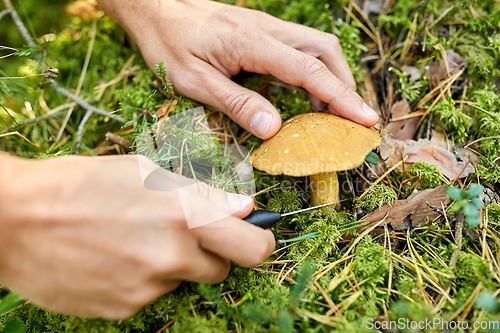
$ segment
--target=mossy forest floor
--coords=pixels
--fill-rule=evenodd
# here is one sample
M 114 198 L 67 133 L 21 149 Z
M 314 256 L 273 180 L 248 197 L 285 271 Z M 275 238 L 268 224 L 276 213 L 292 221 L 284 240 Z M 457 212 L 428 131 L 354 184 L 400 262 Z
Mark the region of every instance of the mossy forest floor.
M 500 98 L 500 2 L 494 0 L 476 1 L 399 0 L 350 2 L 345 0 L 228 0 L 224 2 L 266 11 L 272 15 L 337 35 L 357 81 L 361 96 L 382 115 L 378 127 L 394 134 L 393 138 L 384 133 L 385 144 L 359 168 L 340 175 L 344 185 L 342 210 L 322 209 L 284 218 L 273 230 L 279 242 L 275 254 L 258 268 L 235 267 L 223 283 L 212 286 L 184 283 L 175 291 L 160 298 L 126 321 L 92 320 L 56 314 L 25 303 L 0 317 L 0 330 L 9 322 L 22 323 L 28 332 L 327 332 L 368 332 L 376 320 L 403 323 L 430 321 L 463 322 L 456 332 L 485 332 L 489 329 L 474 328 L 474 322 L 500 321 L 499 307 L 495 297 L 500 293 L 499 249 L 500 243 Z M 200 106 L 184 96 L 161 94 L 161 80 L 144 63 L 136 46 L 109 17 L 98 14 L 92 18 L 67 15 L 64 2 L 26 0 L 12 1 L 34 42 L 29 47 L 8 14 L 0 19 L 0 56 L 13 55 L 0 59 L 0 150 L 26 158 L 48 158 L 76 153 L 88 155 L 128 154 L 126 143 L 105 136 L 108 132 L 133 142 L 146 127 L 156 126 L 158 109 L 173 109 L 172 114 Z M 255 198 L 257 207 L 287 213 L 307 206 L 306 181 L 255 173 L 258 194 Z M 243 73 L 234 80 L 266 96 L 280 112 L 284 120 L 298 114 L 312 111 L 305 92 L 269 77 Z M 408 205 L 418 192 L 443 186 L 456 188 L 447 192 L 459 204 L 435 207 L 426 197 L 423 208 L 429 212 L 416 224 L 411 215 L 400 221 L 365 223 L 369 214 L 403 199 Z M 217 142 L 243 144 L 250 150 L 261 142 L 207 106 L 210 118 L 218 127 Z M 438 151 L 447 162 L 437 166 L 425 162 L 403 163 L 401 157 L 412 154 L 422 161 L 426 151 Z M 442 326 L 415 328 L 399 326 L 386 332 L 441 331 Z M 87 113 L 89 105 L 125 118 L 126 126 L 105 114 Z M 65 91 L 80 96 L 78 104 Z M 0 297 L 10 292 L 2 288 Z M 190 177 L 188 166 L 183 172 Z

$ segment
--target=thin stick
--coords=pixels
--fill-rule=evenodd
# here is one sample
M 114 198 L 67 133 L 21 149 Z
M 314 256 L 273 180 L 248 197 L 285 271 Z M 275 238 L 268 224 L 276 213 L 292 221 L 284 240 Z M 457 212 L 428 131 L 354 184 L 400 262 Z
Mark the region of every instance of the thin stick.
M 286 276 L 287 278 L 288 274 L 304 260 L 305 260 L 314 249 L 315 248 L 311 248 L 304 257 L 291 267 L 284 275 L 281 279 L 280 279 L 278 284 L 281 284 L 285 278 Z
M 0 135 L 11 131 L 18 128 L 22 127 L 22 126 L 54 118 L 56 118 L 63 115 L 64 111 L 60 111 L 42 116 L 36 118 L 23 120 L 24 121 L 20 121 L 16 124 L 14 124 L 0 131 Z
M 483 137 L 473 141 L 466 145 L 464 148 L 467 148 L 472 145 L 480 141 L 490 139 L 500 139 L 500 136 L 492 136 L 490 137 Z
M 0 20 L 6 15 L 10 14 L 11 10 L 10 9 L 6 9 L 0 12 Z
M 407 156 L 397 163 L 392 167 L 385 173 L 380 177 L 373 183 L 372 183 L 368 189 L 363 192 L 361 196 L 357 199 L 357 201 L 361 200 L 372 188 L 387 176 L 391 172 L 397 168 L 405 162 L 408 157 L 409 156 Z
M 53 88 L 55 90 L 66 97 L 67 97 L 74 101 L 78 104 L 83 108 L 89 111 L 108 117 L 117 121 L 125 124 L 127 121 L 123 118 L 112 114 L 106 111 L 95 107 L 91 105 L 87 102 L 73 94 L 67 90 L 59 86 L 57 82 L 53 80 L 49 80 L 49 83 Z
M 15 79 L 23 79 L 35 77 L 42 76 L 46 75 L 44 74 L 35 74 L 33 75 L 24 76 L 18 77 L 0 77 L 0 80 Z M 9 54 L 8 56 L 15 54 L 16 53 L 11 53 L 13 54 Z M 0 57 L 0 59 L 3 58 L 5 57 Z
M 169 322 L 163 327 L 158 331 L 157 332 L 157 333 L 161 333 L 162 332 L 167 328 L 172 325 L 175 321 L 175 319 L 173 319 Z
M 79 96 L 81 91 L 84 80 L 88 67 L 93 48 L 96 35 L 96 28 L 97 20 L 93 18 L 91 37 L 88 48 L 86 56 L 80 77 L 75 93 L 75 96 Z M 68 111 L 64 119 L 57 136 L 55 140 L 57 142 L 59 141 L 62 135 L 72 113 L 75 107 L 71 107 Z
M 3 134 L 0 134 L 0 138 L 5 137 L 12 135 L 16 135 L 18 136 L 31 145 L 36 148 L 45 153 L 45 151 L 41 148 L 37 146 L 28 139 L 23 135 L 20 133 L 16 131 L 14 132 L 7 133 Z
M 30 48 L 36 48 L 36 44 L 34 43 L 30 34 L 17 13 L 10 0 L 3 0 L 6 7 L 9 12 L 10 12 L 12 19 L 17 27 L 22 36 L 26 43 Z M 5 11 L 1 12 L 4 13 Z
M 81 146 L 81 142 L 83 138 L 83 132 L 85 124 L 86 124 L 92 115 L 93 113 L 92 111 L 88 110 L 80 123 L 78 128 L 77 137 L 75 148 L 73 154 L 77 155 L 79 151 Z

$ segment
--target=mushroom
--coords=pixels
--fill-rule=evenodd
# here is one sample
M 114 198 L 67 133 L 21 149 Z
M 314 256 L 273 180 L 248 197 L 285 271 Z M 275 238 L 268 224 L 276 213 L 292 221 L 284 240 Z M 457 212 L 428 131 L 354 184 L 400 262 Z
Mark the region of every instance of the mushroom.
M 295 177 L 310 176 L 311 196 L 311 202 L 313 206 L 339 201 L 339 187 L 337 172 L 352 169 L 362 164 L 365 158 L 370 152 L 381 144 L 382 138 L 376 130 L 362 126 L 349 120 L 331 114 L 321 113 L 307 113 L 295 116 L 287 120 L 277 134 L 252 152 L 250 159 L 254 167 L 271 175 L 287 175 Z

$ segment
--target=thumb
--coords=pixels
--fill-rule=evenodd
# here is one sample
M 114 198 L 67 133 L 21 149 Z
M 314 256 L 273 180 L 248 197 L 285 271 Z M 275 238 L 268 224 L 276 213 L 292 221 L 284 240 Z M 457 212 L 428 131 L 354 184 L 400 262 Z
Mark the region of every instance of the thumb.
M 199 61 L 194 64 L 197 64 L 196 75 L 200 83 L 201 81 L 204 89 L 193 89 L 191 85 L 180 77 L 176 85 L 176 90 L 189 96 L 194 99 L 203 103 L 208 104 L 222 111 L 238 124 L 256 136 L 262 139 L 268 139 L 275 135 L 281 127 L 281 117 L 274 105 L 261 95 L 255 92 L 241 86 L 232 81 L 222 73 L 207 63 Z
M 233 193 L 227 193 L 221 190 L 216 189 L 202 182 L 197 181 L 186 186 L 179 186 L 180 182 L 176 182 L 177 191 L 181 204 L 188 225 L 190 229 L 198 227 L 218 221 L 223 220 L 232 215 L 239 218 L 243 218 L 251 213 L 253 206 L 253 199 L 247 196 Z

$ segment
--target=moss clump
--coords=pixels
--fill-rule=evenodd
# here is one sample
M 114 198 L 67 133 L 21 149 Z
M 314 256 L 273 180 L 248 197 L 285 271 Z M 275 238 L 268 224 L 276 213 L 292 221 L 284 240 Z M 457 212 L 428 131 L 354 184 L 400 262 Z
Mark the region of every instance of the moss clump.
M 500 203 L 495 203 L 488 207 L 488 216 L 490 221 L 494 223 L 499 223 L 500 225 Z
M 477 171 L 479 175 L 480 178 L 486 182 L 493 183 L 500 183 L 500 167 L 497 165 L 492 166 L 494 167 L 488 168 L 480 164 L 478 164 L 477 167 Z
M 449 134 L 449 135 L 453 134 L 456 142 L 462 142 L 468 135 L 467 130 L 470 124 L 465 116 L 460 109 L 455 106 L 456 104 L 451 96 L 446 99 L 436 104 L 433 109 L 434 113 L 440 120 L 439 126 L 442 131 Z
M 462 300 L 466 300 L 480 281 L 484 279 L 483 284 L 485 289 L 494 289 L 495 285 L 492 280 L 488 264 L 484 259 L 473 254 L 460 251 L 458 254 L 456 266 L 452 269 L 456 277 L 453 284 L 454 296 Z
M 300 210 L 302 206 L 302 202 L 300 196 L 300 194 L 296 191 L 290 191 L 286 190 L 279 193 L 274 194 L 272 198 L 268 202 L 267 209 L 271 211 L 282 213 L 286 213 L 295 211 Z
M 365 210 L 370 212 L 378 208 L 382 207 L 386 205 L 391 205 L 399 198 L 395 190 L 385 185 L 381 184 L 377 184 L 369 190 L 367 194 L 358 202 L 357 207 Z
M 434 188 L 443 184 L 443 183 L 440 177 L 440 171 L 439 167 L 429 163 L 422 161 L 418 161 L 413 164 L 410 168 L 406 170 L 406 173 L 411 176 L 418 177 L 421 181 L 418 186 L 418 189 L 421 190 Z

